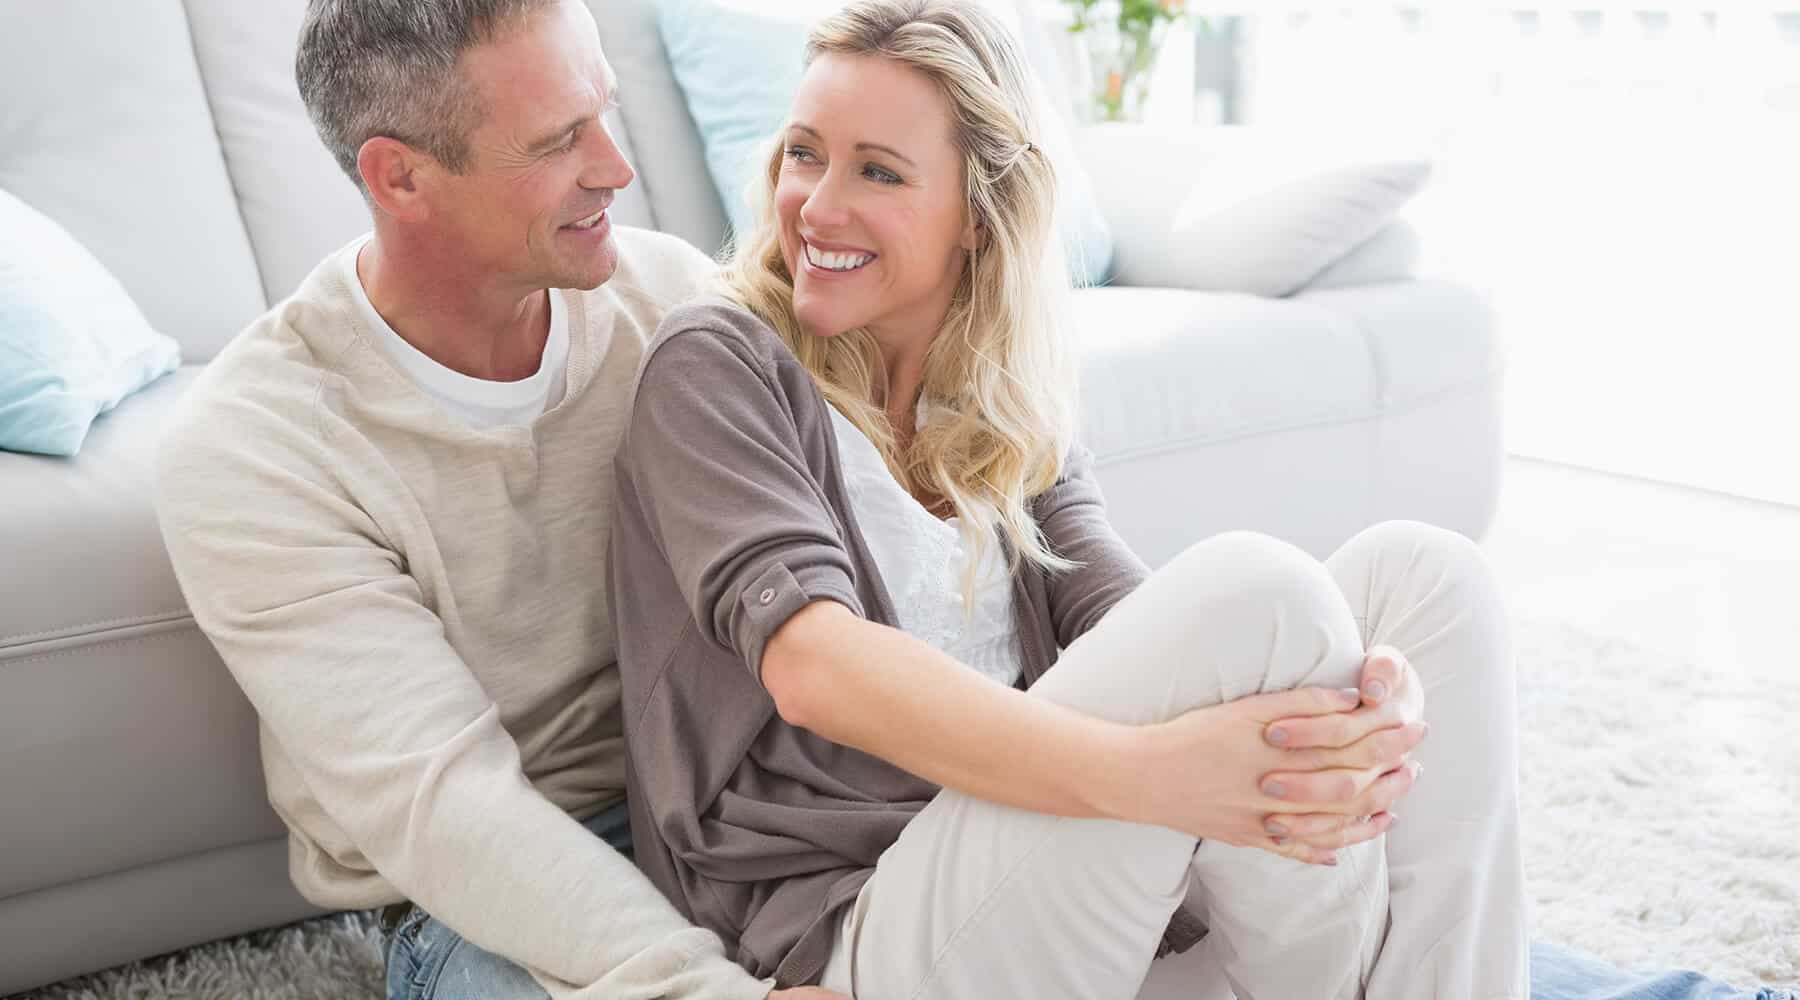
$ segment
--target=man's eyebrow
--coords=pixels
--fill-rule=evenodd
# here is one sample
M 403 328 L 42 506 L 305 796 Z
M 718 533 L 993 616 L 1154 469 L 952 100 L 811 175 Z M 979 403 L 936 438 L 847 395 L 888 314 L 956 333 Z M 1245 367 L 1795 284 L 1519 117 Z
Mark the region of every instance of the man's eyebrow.
M 908 157 L 891 147 L 877 143 L 861 142 L 854 146 L 854 150 L 861 151 L 871 149 L 884 152 L 910 166 L 917 167 L 916 163 Z M 824 139 L 816 129 L 801 123 L 791 123 L 789 128 L 802 131 L 818 139 Z
M 569 134 L 592 119 L 592 115 L 585 114 L 577 118 L 571 120 L 559 128 L 546 134 L 530 143 L 526 148 L 526 152 L 533 155 L 546 152 L 560 145 Z M 602 114 L 616 106 L 619 89 L 616 80 L 609 79 L 607 92 L 603 95 Z

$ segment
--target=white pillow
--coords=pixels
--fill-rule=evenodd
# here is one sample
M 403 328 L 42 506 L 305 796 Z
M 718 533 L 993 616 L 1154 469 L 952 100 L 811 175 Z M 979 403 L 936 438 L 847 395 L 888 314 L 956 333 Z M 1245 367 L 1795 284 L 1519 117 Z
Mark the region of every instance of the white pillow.
M 1415 158 L 1343 162 L 1321 167 L 1321 155 L 1283 143 L 1259 143 L 1256 136 L 1223 130 L 1213 136 L 1200 129 L 1189 135 L 1141 129 L 1103 127 L 1083 131 L 1082 148 L 1115 239 L 1114 282 L 1121 285 L 1241 292 L 1267 297 L 1289 296 L 1387 225 L 1430 178 L 1431 163 Z

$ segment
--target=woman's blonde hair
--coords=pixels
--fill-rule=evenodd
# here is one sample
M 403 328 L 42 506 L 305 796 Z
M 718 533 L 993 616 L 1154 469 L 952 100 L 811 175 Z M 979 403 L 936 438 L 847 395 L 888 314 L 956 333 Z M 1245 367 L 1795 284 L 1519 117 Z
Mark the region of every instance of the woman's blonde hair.
M 1011 33 L 975 0 L 859 0 L 818 24 L 808 36 L 805 62 L 826 54 L 879 56 L 906 66 L 932 79 L 949 104 L 955 146 L 962 156 L 966 203 L 982 230 L 940 332 L 926 355 L 921 392 L 932 407 L 932 418 L 902 454 L 886 418 L 882 362 L 875 339 L 865 328 L 819 338 L 804 334 L 793 312 L 793 280 L 782 253 L 773 197 L 786 149 L 776 136 L 763 172 L 750 183 L 760 225 L 741 238 L 723 272 L 726 294 L 770 325 L 816 379 L 825 398 L 872 440 L 897 479 L 913 494 L 943 499 L 953 507 L 972 558 L 962 584 L 965 608 L 973 607 L 978 565 L 999 531 L 1008 541 L 1014 563 L 1021 557 L 1052 571 L 1074 565 L 1050 551 L 1027 508 L 1027 500 L 1056 483 L 1073 438 L 1075 401 L 1074 369 L 1057 323 L 1068 294 L 1069 276 L 1054 233 L 1055 173 L 1038 137 L 1040 117 L 1028 68 Z

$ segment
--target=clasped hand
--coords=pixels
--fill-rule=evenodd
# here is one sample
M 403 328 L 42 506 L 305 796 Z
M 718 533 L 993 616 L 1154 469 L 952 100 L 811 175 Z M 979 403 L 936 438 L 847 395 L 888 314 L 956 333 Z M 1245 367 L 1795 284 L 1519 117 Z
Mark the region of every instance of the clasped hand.
M 1397 820 L 1393 805 L 1413 788 L 1422 767 L 1409 756 L 1429 732 L 1423 720 L 1423 689 L 1414 669 L 1397 649 L 1376 646 L 1365 658 L 1358 689 L 1305 688 L 1248 697 L 1191 712 L 1146 729 L 1148 761 L 1133 792 L 1139 817 L 1204 838 L 1258 848 L 1307 863 L 1336 864 L 1335 851 L 1385 834 Z

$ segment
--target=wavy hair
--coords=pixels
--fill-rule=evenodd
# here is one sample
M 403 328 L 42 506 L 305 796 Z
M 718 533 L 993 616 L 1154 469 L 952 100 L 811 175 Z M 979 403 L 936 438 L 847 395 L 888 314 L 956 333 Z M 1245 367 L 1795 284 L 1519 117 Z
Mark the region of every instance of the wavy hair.
M 793 312 L 794 283 L 781 249 L 773 196 L 785 153 L 778 133 L 767 152 L 766 167 L 749 184 L 759 224 L 736 244 L 722 274 L 726 294 L 768 324 L 809 370 L 826 398 L 873 442 L 897 480 L 914 495 L 940 499 L 953 508 L 972 559 L 963 580 L 964 609 L 973 608 L 979 563 L 991 545 L 1005 537 L 1013 570 L 1022 558 L 1053 572 L 1075 565 L 1050 550 L 1026 504 L 1057 481 L 1074 436 L 1076 377 L 1058 322 L 1069 292 L 1068 271 L 1054 235 L 1056 176 L 1038 138 L 1040 114 L 1026 63 L 1010 30 L 973 0 L 859 0 L 813 27 L 804 50 L 807 65 L 824 54 L 877 56 L 907 66 L 933 81 L 949 105 L 955 147 L 961 155 L 966 204 L 984 237 L 970 255 L 945 321 L 926 354 L 921 391 L 931 417 L 903 452 L 886 418 L 884 369 L 875 337 L 860 327 L 829 338 L 808 336 Z

